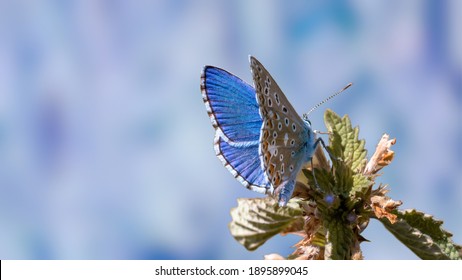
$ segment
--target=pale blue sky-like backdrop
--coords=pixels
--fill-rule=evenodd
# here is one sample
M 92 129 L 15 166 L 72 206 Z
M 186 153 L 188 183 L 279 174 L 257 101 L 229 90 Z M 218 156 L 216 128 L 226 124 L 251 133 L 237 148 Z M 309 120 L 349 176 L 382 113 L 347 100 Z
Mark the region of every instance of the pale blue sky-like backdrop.
M 377 181 L 389 185 L 391 198 L 405 202 L 401 208 L 416 208 L 445 221 L 444 227 L 454 234 L 454 241 L 462 244 L 462 88 L 462 1 L 122 1 L 20 1 L 0 1 L 0 259 L 262 259 L 264 255 L 275 252 L 286 255 L 293 251 L 292 245 L 299 240 L 296 236 L 276 237 L 254 252 L 247 252 L 228 232 L 229 212 L 238 198 L 260 196 L 243 188 L 215 157 L 212 143 L 214 133 L 200 94 L 200 71 L 205 64 L 221 67 L 252 83 L 247 55 L 254 55 L 265 65 L 300 114 L 352 81 L 354 86 L 310 115 L 314 129 L 325 130 L 322 113 L 329 107 L 340 115 L 349 114 L 353 124 L 360 126 L 360 137 L 366 139 L 370 157 L 383 132 L 397 138 L 395 159 Z M 402 245 L 374 219 L 363 234 L 371 242 L 361 245 L 366 259 L 416 259 L 415 255 Z

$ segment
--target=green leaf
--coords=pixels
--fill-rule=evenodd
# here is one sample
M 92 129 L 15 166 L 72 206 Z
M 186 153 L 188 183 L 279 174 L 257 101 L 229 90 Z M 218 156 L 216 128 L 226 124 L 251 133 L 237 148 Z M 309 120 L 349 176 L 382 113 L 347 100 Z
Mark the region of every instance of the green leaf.
M 366 194 L 370 194 L 370 190 L 374 182 L 370 180 L 370 178 L 360 173 L 358 173 L 353 175 L 353 187 L 350 192 L 350 196 L 357 196 L 354 194 L 359 193 L 361 193 L 364 198 Z
M 339 161 L 334 163 L 335 184 L 333 188 L 333 192 L 344 197 L 347 197 L 353 187 L 353 173 L 351 169 L 346 163 L 342 161 Z
M 414 210 L 406 210 L 404 211 L 394 211 L 393 213 L 397 215 L 398 219 L 396 223 L 392 224 L 385 218 L 380 219 L 384 226 L 399 240 L 419 257 L 422 259 L 455 259 L 460 260 L 462 257 L 460 253 L 461 247 L 453 242 L 451 238 L 452 234 L 444 230 L 441 226 L 443 222 L 435 219 L 430 215 Z
M 229 225 L 230 232 L 236 240 L 249 250 L 255 250 L 276 234 L 284 232 L 289 228 L 294 231 L 293 226 L 297 224 L 303 225 L 302 209 L 299 206 L 296 199 L 291 199 L 285 207 L 279 207 L 274 199 L 270 197 L 265 198 L 243 199 L 238 199 L 238 206 L 231 210 L 232 220 Z M 302 226 L 299 230 L 303 230 Z
M 366 156 L 367 152 L 364 148 L 366 141 L 358 139 L 359 131 L 359 127 L 352 128 L 352 126 L 349 117 L 346 115 L 342 118 L 328 108 L 325 113 L 324 118 L 325 124 L 330 134 L 329 140 L 329 146 L 333 155 L 348 163 L 353 171 L 356 172 L 363 169 L 366 164 Z
M 351 259 L 352 252 L 352 248 L 354 248 L 354 235 L 353 231 L 349 225 L 344 222 L 340 219 L 332 219 L 334 220 L 326 221 L 325 223 L 327 230 L 326 236 L 327 240 L 325 247 L 325 259 L 334 260 L 347 260 Z
M 335 179 L 331 172 L 331 171 L 316 168 L 314 174 L 315 172 L 316 179 L 318 183 L 318 185 L 321 191 L 321 193 L 333 193 L 334 183 L 335 185 Z M 310 170 L 304 169 L 302 169 L 302 172 L 306 178 L 307 178 L 310 185 L 311 186 L 316 186 L 315 183 L 314 179 L 313 174 Z M 317 199 L 320 194 L 320 193 L 316 191 L 311 195 L 316 196 L 313 198 Z

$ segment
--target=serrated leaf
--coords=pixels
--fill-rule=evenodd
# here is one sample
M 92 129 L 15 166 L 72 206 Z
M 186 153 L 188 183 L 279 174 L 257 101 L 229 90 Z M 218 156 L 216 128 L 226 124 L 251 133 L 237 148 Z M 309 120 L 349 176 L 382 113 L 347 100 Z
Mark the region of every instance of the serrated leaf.
M 328 109 L 325 113 L 324 118 L 325 124 L 330 134 L 329 140 L 329 147 L 333 155 L 341 159 L 349 164 L 354 172 L 363 169 L 366 163 L 366 156 L 367 152 L 364 148 L 366 141 L 358 139 L 359 131 L 359 127 L 352 128 L 349 117 L 346 115 L 342 118 L 332 111 Z
M 325 255 L 325 259 L 336 260 L 346 260 L 351 259 L 352 253 L 352 248 L 354 248 L 354 234 L 351 228 L 339 219 L 334 219 L 327 222 L 326 223 L 327 232 L 326 236 Z
M 394 224 L 391 224 L 388 219 L 382 218 L 380 220 L 385 227 L 399 240 L 419 257 L 422 259 L 462 259 L 460 252 L 460 246 L 454 243 L 451 239 L 452 234 L 444 230 L 441 226 L 443 222 L 435 219 L 430 215 L 414 210 L 408 210 L 404 211 L 394 211 L 398 218 Z
M 366 194 L 366 193 L 370 192 L 370 188 L 375 183 L 368 178 L 370 177 L 367 177 L 360 173 L 358 173 L 353 175 L 353 187 L 350 192 L 350 196 L 352 196 L 356 193 Z
M 346 163 L 342 161 L 337 161 L 339 162 L 334 162 L 334 166 L 335 184 L 333 188 L 334 195 L 335 194 L 342 195 L 343 197 L 347 197 L 353 187 L 353 173 L 351 169 Z
M 335 183 L 335 179 L 331 172 L 327 170 L 323 169 L 318 169 L 316 168 L 314 172 L 315 177 L 316 175 L 316 180 L 320 189 L 323 193 L 331 193 Z M 313 174 L 310 170 L 304 169 L 303 168 L 302 172 L 306 178 L 307 178 L 309 183 L 311 186 L 315 186 L 315 182 L 314 179 Z M 316 192 L 313 194 L 315 195 L 320 194 Z
M 279 233 L 285 232 L 289 228 L 297 224 L 304 225 L 299 221 L 303 219 L 302 214 L 302 210 L 299 206 L 296 199 L 291 199 L 285 207 L 279 207 L 274 199 L 270 197 L 265 198 L 243 199 L 238 199 L 238 206 L 231 211 L 232 220 L 229 225 L 230 232 L 236 240 L 249 250 L 254 250 L 266 242 L 270 238 Z M 302 226 L 299 230 L 303 230 Z M 291 230 L 295 230 L 293 227 Z

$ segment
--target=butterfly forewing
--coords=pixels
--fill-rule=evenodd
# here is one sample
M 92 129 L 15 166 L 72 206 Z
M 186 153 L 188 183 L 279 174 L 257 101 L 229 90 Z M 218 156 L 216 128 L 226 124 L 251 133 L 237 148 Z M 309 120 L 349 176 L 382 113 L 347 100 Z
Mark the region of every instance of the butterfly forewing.
M 203 99 L 213 126 L 222 136 L 227 142 L 241 142 L 258 141 L 259 137 L 261 124 L 262 120 L 259 114 L 259 107 L 255 99 L 255 90 L 249 85 L 239 78 L 224 70 L 216 67 L 206 66 L 203 70 L 201 77 L 201 88 Z

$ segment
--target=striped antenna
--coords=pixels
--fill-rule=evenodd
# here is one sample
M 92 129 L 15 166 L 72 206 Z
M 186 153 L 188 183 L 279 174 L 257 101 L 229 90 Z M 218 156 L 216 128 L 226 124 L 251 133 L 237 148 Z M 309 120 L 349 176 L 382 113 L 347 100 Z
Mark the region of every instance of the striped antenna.
M 303 119 L 307 121 L 308 121 L 308 115 L 311 113 L 320 106 L 328 101 L 341 93 L 347 89 L 351 86 L 352 86 L 352 83 L 347 84 L 344 88 L 332 95 L 328 97 L 316 105 L 307 113 L 303 114 Z

